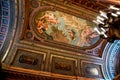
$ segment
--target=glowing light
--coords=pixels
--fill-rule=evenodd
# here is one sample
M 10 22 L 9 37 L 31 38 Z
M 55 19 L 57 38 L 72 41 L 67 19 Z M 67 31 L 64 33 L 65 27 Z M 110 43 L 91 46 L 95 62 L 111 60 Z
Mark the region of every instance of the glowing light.
M 97 21 L 98 22 L 102 24 L 103 24 L 105 23 L 100 20 L 98 18 Z
M 104 21 L 104 18 L 100 17 L 101 16 L 97 16 L 97 19 L 99 19 L 103 21 Z
M 116 14 L 120 15 L 120 11 L 117 11 Z
M 105 29 L 101 27 L 101 29 L 104 33 L 105 32 L 107 31 Z
M 106 39 L 108 37 L 102 30 L 101 35 L 103 35 Z
M 99 11 L 101 16 L 106 17 L 104 18 L 108 19 L 107 14 L 105 12 L 101 11 Z
M 112 5 L 108 8 L 110 9 L 117 10 L 119 10 L 119 8 L 117 8 Z
M 94 23 L 98 25 L 100 23 L 95 20 L 93 20 Z
M 114 13 L 111 13 L 112 16 L 117 17 L 118 17 L 118 15 Z
M 102 34 L 101 33 L 98 29 L 99 28 L 95 27 L 94 30 L 97 31 L 98 34 Z
M 95 68 L 91 68 L 90 71 L 91 74 L 94 75 L 99 75 L 99 73 L 97 69 Z

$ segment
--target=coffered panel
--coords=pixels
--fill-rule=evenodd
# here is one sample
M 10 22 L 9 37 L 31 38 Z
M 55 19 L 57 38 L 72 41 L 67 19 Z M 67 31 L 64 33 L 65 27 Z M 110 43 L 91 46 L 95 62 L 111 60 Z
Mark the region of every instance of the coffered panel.
M 79 72 L 82 72 L 82 76 L 87 77 L 101 78 L 103 78 L 102 71 L 101 66 L 102 68 L 102 64 L 100 64 L 96 62 L 96 63 L 92 61 L 89 61 L 81 60 L 81 66 L 80 64 L 81 68 L 81 71 Z
M 53 55 L 51 55 L 50 63 L 51 67 L 49 67 L 50 71 L 54 73 L 62 74 L 67 75 L 76 75 L 76 74 L 77 60 L 73 58 L 61 56 Z
M 42 52 L 37 52 L 25 49 L 17 49 L 16 54 L 14 58 L 14 59 L 11 64 L 12 66 L 21 67 L 27 69 L 41 70 L 43 70 L 44 66 L 45 59 L 46 55 L 46 53 Z

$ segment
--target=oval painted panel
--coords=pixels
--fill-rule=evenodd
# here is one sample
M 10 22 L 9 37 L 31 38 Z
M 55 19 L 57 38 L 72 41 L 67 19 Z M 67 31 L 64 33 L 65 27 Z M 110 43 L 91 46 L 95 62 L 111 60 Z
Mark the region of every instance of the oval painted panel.
M 41 11 L 43 12 L 39 12 L 37 16 L 35 18 L 36 26 L 37 30 L 41 36 L 45 38 L 46 39 L 48 39 L 56 41 L 65 43 L 70 44 L 77 46 L 83 47 L 86 46 L 90 46 L 94 44 L 98 41 L 99 37 L 97 33 L 93 30 L 94 26 L 94 24 L 90 22 L 80 18 L 78 18 L 69 14 L 64 13 L 59 11 Z

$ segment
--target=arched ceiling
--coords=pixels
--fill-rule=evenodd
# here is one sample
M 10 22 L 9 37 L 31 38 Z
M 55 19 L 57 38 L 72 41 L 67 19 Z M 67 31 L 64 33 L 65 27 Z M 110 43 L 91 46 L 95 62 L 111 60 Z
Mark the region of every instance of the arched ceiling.
M 39 79 L 41 78 L 37 76 L 42 76 L 43 79 L 47 79 L 56 80 L 60 78 L 61 79 L 76 79 L 76 78 L 85 80 L 92 79 L 90 80 L 101 79 L 112 79 L 120 72 L 115 70 L 113 71 L 114 75 L 111 71 L 112 66 L 113 67 L 118 70 L 119 70 L 119 65 L 115 65 L 118 63 L 112 64 L 114 65 L 110 66 L 107 65 L 111 65 L 111 61 L 117 61 L 119 63 L 119 59 L 115 59 L 119 53 L 119 41 L 116 41 L 116 42 L 112 44 L 107 42 L 106 40 L 100 39 L 95 42 L 87 37 L 83 35 L 89 34 L 94 31 L 93 30 L 94 25 L 92 22 L 93 19 L 95 19 L 99 11 L 107 8 L 109 4 L 102 2 L 94 0 L 88 0 L 90 1 L 84 0 L 11 0 L 13 1 L 7 0 L 1 0 L 1 10 L 2 14 L 0 30 L 1 30 L 0 35 L 0 44 L 1 49 L 0 54 L 4 56 L 2 56 L 3 69 L 6 73 L 7 71 L 10 76 L 10 73 L 16 75 L 14 76 L 18 75 L 21 79 L 31 78 L 30 77 Z M 78 34 L 80 36 L 80 40 L 84 40 L 78 43 L 81 45 L 75 45 L 75 42 L 69 42 L 72 41 L 79 40 Z M 88 45 L 87 40 L 88 38 L 88 42 L 93 41 L 94 43 L 95 44 Z M 114 60 L 112 58 L 114 51 L 116 51 Z M 48 29 L 44 28 L 46 25 L 50 27 L 52 27 Z M 82 30 L 87 33 L 82 34 Z M 85 45 L 81 47 L 82 43 L 86 44 Z M 25 75 L 24 76 L 19 73 L 24 73 Z M 41 31 L 39 31 L 39 28 L 42 28 Z M 36 76 L 38 77 L 34 77 L 34 75 Z M 88 77 L 88 79 L 86 78 L 84 77 Z M 90 38 L 90 35 L 86 35 L 89 36 Z

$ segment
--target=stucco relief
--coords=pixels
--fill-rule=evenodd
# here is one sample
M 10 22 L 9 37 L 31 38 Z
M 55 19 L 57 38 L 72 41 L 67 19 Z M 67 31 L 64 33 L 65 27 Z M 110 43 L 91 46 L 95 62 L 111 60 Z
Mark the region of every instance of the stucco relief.
M 35 21 L 34 21 L 36 25 L 34 26 L 42 37 L 49 40 L 53 40 L 59 42 L 61 42 L 74 45 L 77 46 L 83 47 L 86 46 L 90 46 L 94 44 L 98 41 L 99 38 L 97 33 L 93 30 L 94 26 L 94 24 L 88 21 L 81 18 L 78 18 L 69 14 L 58 11 L 51 11 L 47 10 L 47 11 L 38 12 L 38 13 L 35 18 Z

